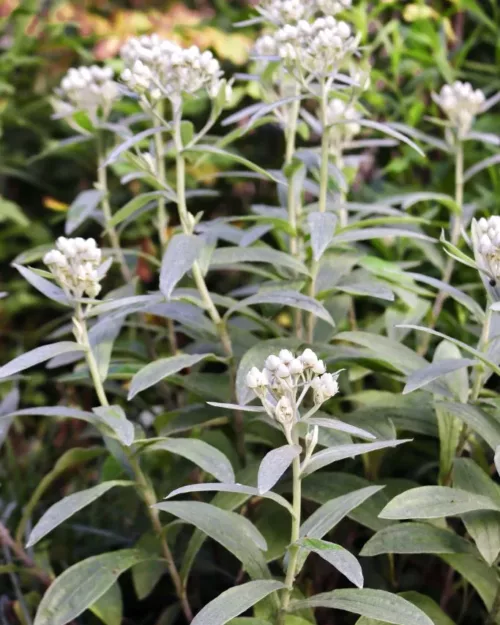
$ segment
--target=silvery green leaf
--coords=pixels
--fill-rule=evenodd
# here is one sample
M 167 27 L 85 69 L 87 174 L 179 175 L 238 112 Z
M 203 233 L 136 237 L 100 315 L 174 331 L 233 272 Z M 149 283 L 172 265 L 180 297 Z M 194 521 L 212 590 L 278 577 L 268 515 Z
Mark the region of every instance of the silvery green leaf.
M 159 133 L 165 132 L 166 128 L 164 126 L 160 127 L 149 128 L 134 135 L 113 149 L 109 154 L 103 166 L 106 167 L 112 164 L 125 152 L 142 141 L 143 139 Z
M 170 194 L 163 190 L 159 191 L 153 191 L 141 194 L 134 197 L 117 211 L 112 217 L 107 226 L 108 228 L 115 227 L 127 219 L 132 216 L 150 202 L 153 202 L 162 196 L 168 200 L 176 199 L 174 198 Z
M 79 562 L 65 570 L 50 586 L 44 595 L 39 605 L 35 618 L 34 625 L 65 625 L 75 619 L 100 598 L 115 582 L 122 573 L 138 563 L 152 558 L 149 554 L 135 549 L 125 549 L 92 557 Z
M 397 594 L 419 608 L 430 618 L 434 625 L 455 625 L 455 623 L 444 613 L 440 607 L 434 600 L 427 596 L 414 591 L 408 591 Z M 366 617 L 361 617 L 356 621 L 355 625 L 386 625 L 386 623 Z
M 74 514 L 88 505 L 103 495 L 112 488 L 116 486 L 132 486 L 135 482 L 119 480 L 114 480 L 101 483 L 93 487 L 70 495 L 63 498 L 51 506 L 42 516 L 31 532 L 26 547 L 28 548 L 34 545 L 54 529 Z
M 225 408 L 225 409 L 242 411 L 260 413 L 265 412 L 263 406 L 253 406 L 233 404 L 229 403 L 217 402 L 207 402 L 207 404 L 216 407 Z
M 472 544 L 452 531 L 426 523 L 414 522 L 395 523 L 379 531 L 366 543 L 360 553 L 361 556 L 375 556 L 386 553 L 411 554 L 431 554 L 476 553 Z
M 377 130 L 394 138 L 405 143 L 411 147 L 422 156 L 425 157 L 424 153 L 419 146 L 403 134 L 389 125 L 371 120 L 365 119 L 360 119 L 355 122 L 363 126 Z
M 486 133 L 482 132 L 470 131 L 464 138 L 464 140 L 476 140 L 481 142 L 490 144 L 500 146 L 500 137 L 492 133 Z
M 222 592 L 218 597 L 202 608 L 192 621 L 192 625 L 223 625 L 235 617 L 244 612 L 271 593 L 286 587 L 282 582 L 270 580 L 259 580 L 245 583 Z
M 315 512 L 304 521 L 300 529 L 300 537 L 306 537 L 321 538 L 340 522 L 343 518 L 373 495 L 385 487 L 376 485 L 362 488 L 332 499 L 318 508 Z
M 449 358 L 436 361 L 424 368 L 415 372 L 408 376 L 406 384 L 403 390 L 403 394 L 409 393 L 426 386 L 430 382 L 448 374 L 470 366 L 475 366 L 479 364 L 478 360 L 466 359 L 453 359 Z
M 315 595 L 305 600 L 294 601 L 290 606 L 289 611 L 320 607 L 341 610 L 364 616 L 395 625 L 434 625 L 432 621 L 423 611 L 404 599 L 392 593 L 383 590 L 365 589 L 340 589 Z
M 264 246 L 258 246 L 249 248 L 231 247 L 220 248 L 214 251 L 210 264 L 211 268 L 216 268 L 220 266 L 226 267 L 233 264 L 250 262 L 261 263 L 268 263 L 275 266 L 287 268 L 302 274 L 308 274 L 308 270 L 302 262 L 291 256 L 283 252 Z
M 182 277 L 189 271 L 199 256 L 203 247 L 204 243 L 203 239 L 195 235 L 176 234 L 169 242 L 162 259 L 162 263 L 160 273 L 160 290 L 167 299 L 170 298 L 173 290 Z
M 65 306 L 72 306 L 72 305 L 62 289 L 49 280 L 39 275 L 27 267 L 13 263 L 13 266 L 29 283 L 45 296 L 54 301 Z
M 214 492 L 239 493 L 247 495 L 251 497 L 258 497 L 270 499 L 283 507 L 293 516 L 294 514 L 292 507 L 289 502 L 280 495 L 269 491 L 261 494 L 257 488 L 236 483 L 225 484 L 223 483 L 199 483 L 178 488 L 171 492 L 165 499 L 169 499 L 178 495 L 195 492 Z
M 123 605 L 122 592 L 119 584 L 117 581 L 88 609 L 106 625 L 121 625 L 123 618 Z M 152 562 L 149 561 L 145 564 L 151 566 Z M 140 564 L 135 566 L 141 566 Z
M 231 464 L 227 457 L 220 451 L 216 448 L 201 440 L 190 438 L 169 438 L 156 442 L 146 448 L 148 452 L 163 450 L 179 455 L 191 461 L 223 483 L 234 483 L 235 479 L 234 472 Z
M 479 172 L 492 166 L 500 164 L 500 154 L 496 154 L 482 160 L 471 167 L 464 172 L 464 182 L 467 182 L 469 180 Z
M 500 504 L 493 501 L 488 497 L 453 488 L 442 486 L 423 486 L 408 490 L 394 498 L 380 513 L 381 518 L 400 520 L 413 519 L 429 519 L 460 515 L 464 513 L 480 510 L 493 510 L 500 511 Z
M 431 135 L 425 133 L 413 127 L 409 126 L 405 124 L 394 122 L 390 122 L 388 125 L 393 128 L 402 132 L 414 138 L 422 141 L 445 152 L 450 153 L 450 147 L 448 143 Z
M 392 196 L 384 199 L 384 202 L 387 202 L 391 204 L 400 204 L 404 211 L 418 203 L 432 201 L 442 204 L 455 213 L 460 213 L 460 208 L 458 207 L 454 198 L 446 194 L 433 192 L 418 192 L 412 193 Z
M 54 343 L 50 345 L 40 347 L 25 353 L 11 361 L 2 367 L 0 367 L 0 379 L 9 377 L 26 369 L 32 367 L 58 355 L 70 352 L 78 351 L 82 351 L 81 347 L 78 343 L 69 341 L 61 341 L 63 342 Z
M 334 418 L 312 417 L 307 419 L 307 423 L 330 429 L 341 431 L 363 439 L 372 440 L 376 438 L 372 433 Z
M 486 411 L 476 406 L 469 404 L 463 404 L 459 402 L 437 402 L 436 406 L 441 407 L 460 420 L 482 437 L 487 444 L 494 450 L 500 443 L 500 424 L 496 417 L 493 416 Z
M 270 491 L 289 467 L 295 458 L 300 455 L 302 448 L 298 445 L 285 445 L 267 453 L 263 459 L 259 467 L 258 478 L 258 490 L 260 494 Z
M 462 518 L 469 534 L 473 539 L 481 555 L 491 567 L 500 553 L 500 513 L 495 511 L 478 511 L 464 514 Z M 500 501 L 500 487 L 470 458 L 457 458 L 454 464 L 453 473 L 453 484 L 458 488 L 489 497 L 492 501 Z
M 287 290 L 277 290 L 275 291 L 263 291 L 240 301 L 229 309 L 226 314 L 227 318 L 234 312 L 243 308 L 257 304 L 273 304 L 301 309 L 313 313 L 316 317 L 325 321 L 331 325 L 336 326 L 330 314 L 322 304 L 315 299 L 297 291 Z
M 375 297 L 389 301 L 394 301 L 395 297 L 393 291 L 385 284 L 376 280 L 364 281 L 360 279 L 353 279 L 353 275 L 342 279 L 334 288 L 339 291 L 347 293 L 350 295 L 367 296 Z
M 498 574 L 494 567 L 490 567 L 480 558 L 467 554 L 444 554 L 439 557 L 461 575 L 478 593 L 488 610 L 491 610 L 499 587 L 498 578 Z
M 395 447 L 401 444 L 411 441 L 413 439 L 402 439 L 400 440 L 385 440 L 372 443 L 361 443 L 357 444 L 341 445 L 323 450 L 314 454 L 304 468 L 302 472 L 304 476 L 308 475 L 334 462 L 373 451 L 391 447 Z
M 294 96 L 289 96 L 272 102 L 267 104 L 263 104 L 254 112 L 252 114 L 249 120 L 246 125 L 245 130 L 250 129 L 257 120 L 262 117 L 272 112 L 276 109 L 294 102 L 303 100 L 307 96 L 303 95 L 296 95 Z
M 209 357 L 214 357 L 213 354 L 207 353 L 205 354 L 198 354 L 190 355 L 184 354 L 161 359 L 150 363 L 138 371 L 133 377 L 130 384 L 128 398 L 130 400 L 138 393 L 154 385 L 163 379 L 185 368 L 190 367 Z
M 240 560 L 251 577 L 259 579 L 271 577 L 264 558 L 263 551 L 267 551 L 267 545 L 263 536 L 248 519 L 238 514 L 224 510 L 210 504 L 190 501 L 191 502 L 162 502 L 155 505 L 156 508 L 178 517 L 184 521 L 193 525 L 213 539 L 221 544 L 236 557 Z
M 500 446 L 499 444 L 496 448 L 494 458 L 494 463 L 498 474 L 500 475 Z
M 96 189 L 90 189 L 82 192 L 77 196 L 68 209 L 65 226 L 65 234 L 70 235 L 91 216 L 96 209 L 104 196 L 104 192 Z
M 240 121 L 252 115 L 260 109 L 264 105 L 260 102 L 252 104 L 237 111 L 233 114 L 224 119 L 221 124 L 223 126 L 227 126 Z
M 18 388 L 16 387 L 11 390 L 2 400 L 0 404 L 0 450 L 7 436 L 14 417 L 10 416 L 17 408 L 19 403 L 20 395 Z
M 313 212 L 308 214 L 307 218 L 310 230 L 311 244 L 314 260 L 318 261 L 328 247 L 334 237 L 337 220 L 337 216 L 332 213 L 324 212 Z
M 417 238 L 428 241 L 435 241 L 432 238 L 416 230 L 407 230 L 400 228 L 369 227 L 355 230 L 342 231 L 335 235 L 332 242 L 336 245 L 342 243 L 369 240 L 380 238 L 403 237 L 411 239 Z
M 364 581 L 362 569 L 357 559 L 348 551 L 339 545 L 319 539 L 313 538 L 301 538 L 296 544 L 302 549 L 315 553 L 328 562 L 333 566 L 355 585 L 359 588 L 363 587 Z
M 142 309 L 143 312 L 157 316 L 171 319 L 186 326 L 194 328 L 216 336 L 216 331 L 211 321 L 205 316 L 200 308 L 186 302 L 180 301 L 169 301 L 171 302 L 148 305 Z
M 133 443 L 135 435 L 133 423 L 128 420 L 121 406 L 117 405 L 111 406 L 101 406 L 93 408 L 93 411 L 102 423 L 103 423 L 113 431 L 120 442 L 125 446 L 129 446 Z
M 113 347 L 114 343 L 121 331 L 123 323 L 123 319 L 104 319 L 97 322 L 91 329 L 88 334 L 90 345 L 98 367 L 99 375 L 101 381 L 106 380 L 108 373 Z
M 272 224 L 260 224 L 262 225 L 257 225 L 245 231 L 240 241 L 240 246 L 246 247 L 251 245 L 262 238 L 266 234 L 272 230 L 273 228 Z
M 103 315 L 119 309 L 126 310 L 129 308 L 132 312 L 136 312 L 136 306 L 153 305 L 164 301 L 164 295 L 157 292 L 150 294 L 125 297 L 108 301 L 104 301 L 101 303 L 93 306 L 89 314 L 90 317 Z
M 73 418 L 94 424 L 96 423 L 97 419 L 93 413 L 69 407 L 61 406 L 54 407 L 35 407 L 18 410 L 5 415 L 0 415 L 0 421 L 3 419 L 9 419 L 21 416 L 41 416 L 67 418 Z

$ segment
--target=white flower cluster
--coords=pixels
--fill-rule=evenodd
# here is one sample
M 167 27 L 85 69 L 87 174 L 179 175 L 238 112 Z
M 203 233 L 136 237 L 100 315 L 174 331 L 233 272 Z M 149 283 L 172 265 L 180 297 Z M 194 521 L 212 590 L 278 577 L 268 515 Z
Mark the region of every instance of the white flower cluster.
M 307 20 L 319 13 L 326 15 L 334 15 L 350 7 L 351 5 L 351 0 L 263 0 L 256 9 L 270 22 L 278 25 L 285 24 L 295 23 L 303 19 Z
M 493 216 L 488 219 L 482 218 L 478 221 L 472 220 L 472 238 L 475 257 L 477 263 L 480 269 L 488 274 L 492 280 L 496 282 L 500 277 L 500 216 Z
M 458 131 L 460 138 L 468 133 L 477 114 L 481 112 L 482 107 L 485 101 L 485 94 L 479 89 L 474 90 L 471 84 L 467 82 L 456 81 L 451 85 L 444 85 L 438 95 L 434 95 L 434 99 L 451 121 Z
M 338 391 L 337 374 L 327 373 L 325 365 L 311 349 L 307 348 L 300 356 L 296 357 L 293 353 L 286 349 L 281 350 L 278 355 L 271 355 L 266 359 L 264 369 L 260 370 L 256 367 L 252 368 L 247 375 L 246 380 L 247 385 L 260 399 L 266 412 L 287 430 L 298 418 L 298 408 L 307 391 L 312 387 L 315 406 L 319 407 L 322 403 L 334 396 Z M 301 391 L 300 399 L 296 399 L 298 391 Z
M 88 67 L 71 68 L 63 78 L 57 93 L 61 101 L 56 103 L 56 108 L 59 112 L 68 114 L 76 110 L 86 112 L 94 118 L 100 111 L 105 119 L 108 116 L 114 101 L 119 95 L 118 85 L 113 79 L 113 72 L 111 68 L 93 65 Z
M 279 56 L 289 67 L 297 67 L 312 74 L 325 75 L 329 74 L 341 64 L 347 56 L 353 53 L 357 48 L 359 38 L 353 36 L 349 25 L 343 21 L 338 21 L 331 16 L 317 18 L 313 23 L 301 19 L 296 25 L 287 24 L 278 30 L 272 35 L 264 35 L 256 42 L 255 49 L 256 56 Z
M 330 142 L 333 149 L 342 149 L 343 146 L 354 138 L 361 131 L 361 127 L 357 120 L 361 119 L 361 114 L 356 110 L 352 103 L 343 101 L 337 97 L 329 101 L 326 113 L 326 121 L 330 138 Z
M 99 269 L 102 255 L 94 239 L 73 238 L 59 237 L 56 242 L 56 248 L 45 254 L 43 261 L 48 267 L 68 297 L 78 299 L 86 295 L 91 298 L 96 298 L 101 289 Z
M 231 97 L 230 90 L 221 77 L 222 73 L 219 63 L 210 51 L 201 52 L 196 46 L 185 49 L 170 41 L 160 38 L 157 34 L 129 39 L 120 52 L 121 57 L 125 64 L 125 69 L 120 76 L 130 89 L 140 94 L 144 94 L 154 101 L 164 98 L 178 98 L 184 93 L 193 94 L 205 89 L 212 98 L 217 96 L 222 86 L 226 89 L 226 101 Z

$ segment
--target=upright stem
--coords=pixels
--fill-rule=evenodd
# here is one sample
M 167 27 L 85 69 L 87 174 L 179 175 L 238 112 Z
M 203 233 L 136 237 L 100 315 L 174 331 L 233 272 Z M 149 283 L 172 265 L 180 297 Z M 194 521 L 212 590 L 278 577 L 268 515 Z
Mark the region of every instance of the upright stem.
M 289 552 L 289 557 L 285 580 L 286 588 L 283 592 L 281 602 L 281 609 L 279 617 L 279 625 L 283 625 L 286 611 L 289 605 L 293 589 L 293 584 L 295 579 L 297 566 L 298 557 L 300 549 L 296 544 L 300 536 L 301 512 L 301 481 L 300 472 L 301 468 L 300 457 L 296 457 L 293 461 L 292 469 L 293 471 L 293 512 Z M 296 433 L 293 434 L 293 443 L 298 445 L 298 437 Z
M 464 181 L 464 161 L 463 144 L 461 140 L 457 139 L 455 159 L 455 202 L 458 209 L 458 214 L 452 216 L 452 221 L 451 234 L 450 238 L 453 245 L 457 245 L 460 237 L 460 232 L 462 223 L 463 209 Z M 447 296 L 446 292 L 442 290 L 438 294 L 431 312 L 431 317 L 429 325 L 432 330 L 435 327 Z M 443 273 L 442 280 L 444 283 L 449 284 L 451 280 L 455 264 L 455 260 L 449 256 Z M 425 355 L 429 347 L 431 335 L 426 333 L 418 352 L 421 355 Z
M 154 139 L 156 163 L 157 175 L 160 182 L 165 183 L 166 179 L 164 143 L 163 133 L 159 132 L 154 134 Z M 158 198 L 158 210 L 157 208 L 158 224 L 159 238 L 162 250 L 165 250 L 168 240 L 167 233 L 168 219 L 165 204 L 165 199 L 161 194 Z M 164 102 L 160 99 L 156 110 L 159 118 L 162 119 L 164 114 Z
M 207 286 L 199 262 L 195 261 L 192 268 L 192 272 L 195 283 L 204 305 L 217 330 L 225 354 L 229 361 L 230 380 L 231 388 L 234 388 L 234 382 L 236 375 L 236 365 L 233 352 L 231 339 L 224 319 L 222 319 L 213 301 Z M 187 206 L 185 190 L 185 160 L 183 154 L 183 145 L 181 133 L 181 116 L 182 112 L 180 108 L 174 112 L 174 141 L 176 157 L 176 191 L 178 211 L 182 229 L 185 234 L 192 234 L 193 228 L 191 218 Z M 244 429 L 243 414 L 239 411 L 235 411 L 234 428 L 238 455 L 244 464 L 246 454 L 244 440 Z
M 484 353 L 488 345 L 492 312 L 490 309 L 488 304 L 487 306 L 485 319 L 483 325 L 482 331 L 478 346 L 478 350 Z M 484 365 L 480 364 L 476 369 L 471 396 L 471 401 L 473 402 L 477 401 L 482 387 L 484 374 Z
M 118 259 L 124 280 L 128 282 L 131 280 L 131 274 L 121 247 L 118 234 L 114 226 L 109 225 L 112 218 L 112 214 L 109 199 L 109 193 L 107 175 L 107 169 L 105 163 L 105 148 L 102 134 L 99 130 L 96 135 L 98 158 L 98 183 L 99 189 L 103 194 L 101 204 L 106 228 L 112 248 Z
M 153 485 L 148 481 L 141 468 L 138 459 L 134 454 L 130 454 L 127 448 L 123 446 L 123 451 L 127 456 L 135 476 L 136 481 L 145 504 L 151 524 L 160 541 L 162 552 L 177 595 L 181 603 L 186 620 L 190 622 L 193 617 L 191 608 L 177 568 L 174 561 L 173 556 L 163 532 L 158 510 L 152 507 L 158 500 Z M 110 406 L 99 374 L 98 367 L 88 337 L 85 317 L 79 304 L 76 313 L 76 318 L 82 331 L 81 344 L 85 351 L 88 366 L 96 393 L 102 406 Z

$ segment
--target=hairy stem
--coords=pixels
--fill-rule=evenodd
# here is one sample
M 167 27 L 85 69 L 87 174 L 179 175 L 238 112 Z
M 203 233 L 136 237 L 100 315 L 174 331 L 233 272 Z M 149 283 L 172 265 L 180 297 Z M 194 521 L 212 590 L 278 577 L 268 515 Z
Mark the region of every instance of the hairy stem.
M 99 189 L 103 194 L 101 202 L 101 206 L 104 217 L 105 227 L 113 250 L 119 262 L 122 275 L 125 281 L 129 282 L 132 277 L 123 252 L 121 248 L 118 232 L 114 226 L 110 225 L 112 214 L 109 199 L 109 193 L 107 175 L 107 169 L 105 163 L 105 148 L 102 133 L 98 132 L 96 137 L 97 141 L 98 163 L 98 183 Z
M 157 174 L 157 176 L 160 182 L 165 183 L 166 179 L 164 143 L 163 132 L 159 132 L 154 134 L 155 155 Z M 165 199 L 161 194 L 158 198 L 157 218 L 158 224 L 159 238 L 162 250 L 166 248 L 168 240 L 167 232 L 168 220 L 165 204 Z M 161 99 L 156 108 L 156 112 L 159 118 L 162 119 L 164 114 L 164 104 Z
M 143 473 L 137 457 L 129 452 L 128 448 L 122 447 L 127 457 L 134 473 L 136 483 L 147 510 L 152 527 L 159 539 L 163 555 L 178 598 L 181 604 L 186 619 L 189 623 L 193 617 L 192 611 L 170 548 L 163 532 L 158 510 L 152 507 L 158 500 L 153 486 Z M 98 367 L 88 337 L 85 317 L 82 313 L 81 306 L 78 306 L 76 317 L 82 332 L 81 344 L 85 351 L 86 359 L 96 393 L 102 406 L 110 406 L 99 374 Z

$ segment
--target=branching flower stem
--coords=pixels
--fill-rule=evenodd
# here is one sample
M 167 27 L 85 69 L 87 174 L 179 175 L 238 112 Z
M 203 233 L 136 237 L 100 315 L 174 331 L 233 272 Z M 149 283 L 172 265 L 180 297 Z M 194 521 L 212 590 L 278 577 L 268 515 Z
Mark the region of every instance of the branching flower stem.
M 189 623 L 193 617 L 190 605 L 171 551 L 166 538 L 163 534 L 163 530 L 157 509 L 152 507 L 158 500 L 153 486 L 143 473 L 139 461 L 135 455 L 130 453 L 127 447 L 123 446 L 123 450 L 127 457 L 134 473 L 136 483 L 140 494 L 146 506 L 149 518 L 154 531 L 159 538 L 163 555 L 178 598 L 186 619 Z M 85 317 L 80 304 L 76 311 L 76 318 L 82 333 L 80 344 L 85 351 L 86 360 L 97 396 L 101 405 L 105 407 L 109 404 L 98 370 L 98 366 L 89 341 Z
M 195 261 L 192 267 L 192 272 L 195 283 L 205 308 L 217 331 L 225 354 L 229 361 L 230 382 L 231 388 L 235 388 L 236 368 L 231 339 L 225 321 L 220 315 L 214 303 L 206 284 L 199 262 Z M 183 153 L 184 149 L 181 130 L 182 114 L 181 105 L 174 112 L 174 140 L 176 164 L 176 190 L 178 211 L 182 229 L 185 234 L 192 235 L 194 222 L 192 217 L 188 212 L 185 189 L 185 161 Z M 240 458 L 244 464 L 246 454 L 244 440 L 243 414 L 239 411 L 235 411 L 234 426 L 237 450 Z

